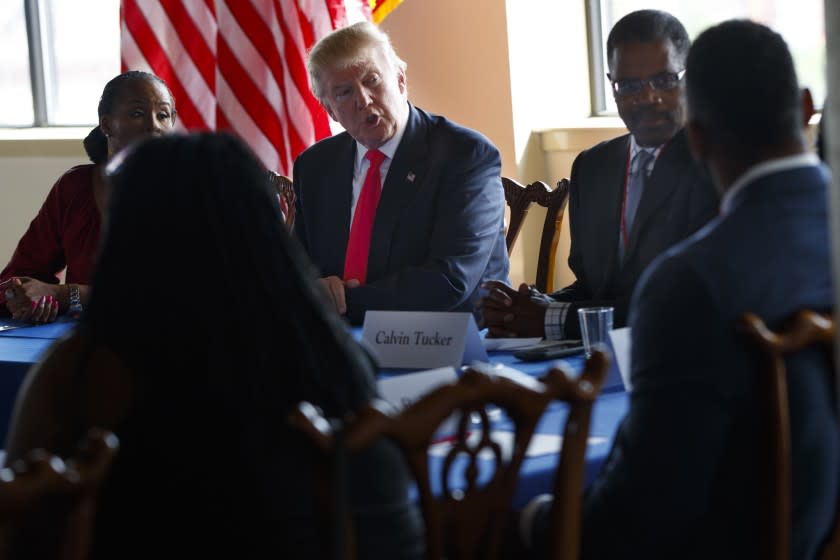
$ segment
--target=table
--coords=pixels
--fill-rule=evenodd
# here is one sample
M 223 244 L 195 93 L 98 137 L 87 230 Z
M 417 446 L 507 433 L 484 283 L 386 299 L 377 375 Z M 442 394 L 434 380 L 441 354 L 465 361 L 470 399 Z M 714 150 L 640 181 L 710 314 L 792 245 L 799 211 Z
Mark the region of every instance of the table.
M 63 319 L 52 324 L 0 331 L 0 433 L 6 434 L 16 395 L 27 371 L 44 353 L 54 341 L 72 328 L 74 321 Z M 610 374 L 600 395 L 593 408 L 586 459 L 585 484 L 589 484 L 597 475 L 611 447 L 617 426 L 627 411 L 629 401 L 616 372 Z M 553 453 L 527 457 L 523 463 L 519 483 L 514 500 L 514 506 L 521 507 L 537 494 L 551 492 L 558 456 Z M 546 372 L 555 362 L 520 362 L 509 352 L 489 352 L 489 361 L 513 367 L 535 378 Z M 561 403 L 553 403 L 546 411 L 536 430 L 537 434 L 554 435 L 561 434 L 566 421 L 567 407 Z M 429 457 L 433 491 L 440 492 L 440 473 L 443 462 L 442 456 Z M 502 416 L 493 420 L 493 432 L 512 431 L 512 424 Z M 582 355 L 560 360 L 576 373 L 581 371 L 583 363 Z M 406 372 L 398 370 L 383 370 L 380 377 L 389 377 Z M 459 485 L 457 467 L 449 482 L 453 488 Z M 486 479 L 492 473 L 483 466 L 478 480 Z M 354 329 L 354 335 L 359 339 L 361 329 Z M 487 461 L 487 469 L 491 469 L 492 461 Z
M 55 339 L 59 338 L 71 328 L 75 322 L 71 319 L 63 318 L 57 322 L 46 325 L 30 326 L 9 330 L 0 331 L 0 432 L 4 441 L 8 427 L 16 396 L 26 373 L 29 369 L 44 353 L 51 346 Z M 11 324 L 15 321 L 5 319 L 2 324 Z
M 629 403 L 628 395 L 624 391 L 617 369 L 612 367 L 593 409 L 590 424 L 589 442 L 587 447 L 584 485 L 588 486 L 597 476 L 611 448 L 617 427 L 627 411 Z M 552 492 L 555 473 L 559 456 L 556 452 L 526 457 L 521 468 L 518 486 L 514 496 L 514 507 L 520 508 L 527 504 L 530 499 L 539 494 Z M 507 365 L 534 377 L 539 377 L 559 362 L 578 375 L 582 369 L 584 360 L 582 355 L 562 359 L 539 362 L 523 362 L 513 357 L 512 352 L 488 352 L 489 362 Z M 540 434 L 552 436 L 562 434 L 568 414 L 568 407 L 563 403 L 556 402 L 548 407 L 537 427 L 535 437 Z M 438 495 L 442 492 L 440 476 L 443 466 L 443 455 L 430 457 L 429 470 L 432 491 Z M 493 432 L 513 432 L 513 423 L 504 417 L 491 420 Z M 492 458 L 479 464 L 479 484 L 487 481 L 492 474 Z M 460 469 L 467 461 L 456 461 L 449 477 L 450 488 L 459 488 Z M 398 370 L 386 370 L 380 373 L 382 377 L 391 377 L 406 372 Z M 360 334 L 354 331 L 358 340 Z

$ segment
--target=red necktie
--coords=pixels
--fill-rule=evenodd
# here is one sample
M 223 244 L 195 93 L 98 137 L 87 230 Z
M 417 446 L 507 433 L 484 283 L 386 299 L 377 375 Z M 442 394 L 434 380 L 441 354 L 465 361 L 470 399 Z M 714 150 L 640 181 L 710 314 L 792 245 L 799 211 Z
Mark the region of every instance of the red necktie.
M 357 279 L 361 284 L 365 284 L 367 272 L 368 258 L 374 220 L 381 193 L 381 181 L 379 167 L 387 156 L 378 150 L 369 150 L 365 156 L 369 161 L 369 167 L 356 206 L 350 231 L 345 260 L 344 275 L 344 280 Z

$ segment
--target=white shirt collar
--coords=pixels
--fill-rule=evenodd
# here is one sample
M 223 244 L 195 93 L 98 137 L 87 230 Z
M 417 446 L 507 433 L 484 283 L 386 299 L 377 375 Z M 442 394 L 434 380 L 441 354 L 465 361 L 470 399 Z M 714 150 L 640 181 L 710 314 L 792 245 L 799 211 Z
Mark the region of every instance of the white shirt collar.
M 630 152 L 631 158 L 635 156 L 639 151 L 643 150 L 651 153 L 654 157 L 658 157 L 658 156 L 665 144 L 664 143 L 658 146 L 654 147 L 644 147 L 639 145 L 635 139 L 635 138 L 631 133 L 630 137 L 631 141 Z
M 406 117 L 401 123 L 397 123 L 397 129 L 392 137 L 377 149 L 387 157 L 389 162 L 392 160 L 403 136 L 407 126 L 408 119 L 410 116 L 410 105 L 406 113 Z M 360 170 L 364 157 L 369 149 L 357 142 L 356 151 L 355 168 Z
M 735 199 L 738 193 L 745 189 L 748 185 L 767 175 L 802 167 L 819 166 L 819 159 L 814 153 L 805 153 L 801 154 L 768 160 L 758 164 L 750 168 L 739 177 L 726 191 L 722 196 L 721 205 L 721 213 L 725 214 L 731 211 Z
M 630 169 L 631 174 L 637 171 L 635 168 L 636 162 L 635 156 L 641 151 L 645 151 L 651 154 L 653 157 L 648 165 L 648 169 L 647 173 L 650 173 L 659 155 L 665 144 L 654 147 L 645 147 L 641 146 L 636 142 L 635 138 L 631 133 L 630 137 L 631 141 L 630 148 L 630 161 L 634 168 Z

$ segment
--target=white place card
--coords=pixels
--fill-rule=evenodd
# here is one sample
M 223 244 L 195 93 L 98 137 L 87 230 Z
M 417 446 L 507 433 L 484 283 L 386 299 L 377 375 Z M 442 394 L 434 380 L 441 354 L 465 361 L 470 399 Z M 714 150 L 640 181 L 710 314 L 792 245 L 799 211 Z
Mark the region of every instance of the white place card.
M 363 326 L 362 341 L 374 356 L 380 368 L 435 368 L 447 366 L 456 367 L 475 361 L 487 361 L 487 356 L 472 313 L 367 311 Z

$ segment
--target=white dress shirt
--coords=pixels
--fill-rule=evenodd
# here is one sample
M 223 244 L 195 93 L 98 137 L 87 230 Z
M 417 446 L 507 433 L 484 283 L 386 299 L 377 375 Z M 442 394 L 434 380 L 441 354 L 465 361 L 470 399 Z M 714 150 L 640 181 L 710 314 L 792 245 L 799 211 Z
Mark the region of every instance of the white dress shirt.
M 365 156 L 369 149 L 356 141 L 356 152 L 353 176 L 350 223 L 352 224 L 356 206 L 370 163 Z M 380 189 L 384 185 L 391 163 L 405 131 L 409 115 L 411 110 L 407 111 L 405 122 L 398 123 L 398 127 L 393 136 L 381 146 L 377 149 L 386 156 L 380 166 L 380 178 L 382 183 Z

